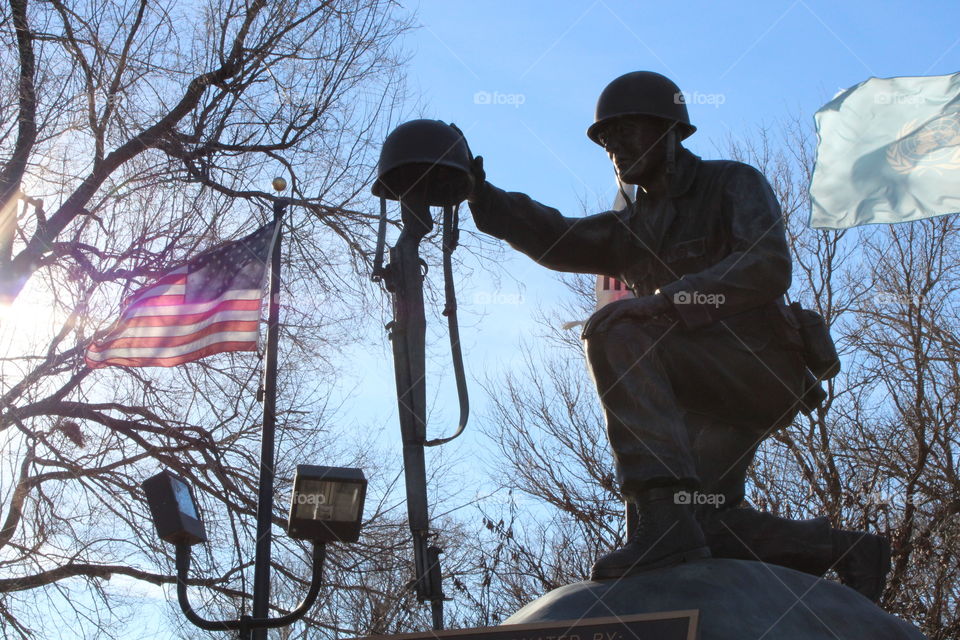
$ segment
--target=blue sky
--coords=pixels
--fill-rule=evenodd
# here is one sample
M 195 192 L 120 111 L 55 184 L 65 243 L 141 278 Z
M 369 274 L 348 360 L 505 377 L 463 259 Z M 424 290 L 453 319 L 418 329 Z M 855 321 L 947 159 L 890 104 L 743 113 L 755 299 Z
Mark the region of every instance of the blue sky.
M 469 2 L 424 1 L 417 5 L 419 29 L 406 40 L 413 55 L 410 73 L 412 93 L 424 102 L 423 115 L 457 122 L 466 132 L 475 152 L 485 156 L 491 182 L 509 188 L 517 188 L 562 207 L 575 202 L 575 196 L 610 191 L 612 176 L 605 154 L 585 137 L 598 93 L 614 77 L 633 70 L 650 69 L 671 77 L 694 100 L 690 107 L 691 117 L 700 130 L 689 142 L 695 153 L 714 156 L 713 140 L 748 134 L 757 125 L 797 114 L 807 118 L 838 91 L 872 76 L 927 75 L 955 72 L 960 66 L 960 49 L 956 29 L 960 8 L 956 3 L 822 2 L 687 3 L 615 2 L 547 2 L 530 0 Z M 478 104 L 474 98 L 481 93 L 500 95 L 502 104 Z

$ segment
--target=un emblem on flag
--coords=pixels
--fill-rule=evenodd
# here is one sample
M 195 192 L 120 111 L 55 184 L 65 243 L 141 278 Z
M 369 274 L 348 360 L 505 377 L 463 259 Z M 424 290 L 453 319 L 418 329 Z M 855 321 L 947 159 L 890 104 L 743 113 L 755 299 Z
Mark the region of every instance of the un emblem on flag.
M 933 170 L 940 174 L 946 171 L 960 170 L 960 114 L 952 113 L 940 117 L 921 125 L 919 120 L 913 120 L 905 124 L 898 133 L 897 140 L 887 149 L 887 159 L 891 167 L 896 171 L 903 174 Z

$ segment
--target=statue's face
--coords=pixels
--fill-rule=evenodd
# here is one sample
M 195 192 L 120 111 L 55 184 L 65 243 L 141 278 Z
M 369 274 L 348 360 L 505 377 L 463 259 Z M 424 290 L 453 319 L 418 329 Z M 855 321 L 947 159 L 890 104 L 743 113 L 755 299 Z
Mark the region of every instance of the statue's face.
M 629 184 L 644 184 L 662 170 L 666 159 L 667 133 L 673 123 L 665 119 L 642 115 L 621 116 L 603 128 L 598 137 L 613 162 L 622 181 Z

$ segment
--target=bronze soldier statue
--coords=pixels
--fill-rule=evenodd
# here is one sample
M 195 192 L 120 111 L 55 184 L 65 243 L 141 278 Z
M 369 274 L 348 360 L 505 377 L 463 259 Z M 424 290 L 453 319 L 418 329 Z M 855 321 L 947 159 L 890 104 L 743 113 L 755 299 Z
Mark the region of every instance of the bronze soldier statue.
M 482 157 L 473 160 L 474 188 L 468 199 L 478 229 L 499 238 L 550 269 L 615 277 L 628 285 L 637 297 L 612 303 L 595 312 L 583 330 L 587 358 L 604 410 L 622 496 L 639 517 L 624 546 L 596 560 L 591 578 L 610 579 L 631 573 L 712 556 L 764 561 L 820 575 L 833 568 L 844 582 L 875 601 L 881 593 L 890 564 L 889 542 L 878 535 L 833 529 L 825 517 L 795 522 L 744 506 L 745 474 L 760 442 L 823 398 L 818 382 L 807 372 L 796 321 L 783 299 L 791 281 L 791 262 L 778 200 L 762 174 L 749 165 L 731 161 L 703 161 L 680 144 L 693 132 L 680 88 L 661 74 L 641 70 L 617 78 L 602 91 L 588 136 L 607 151 L 622 183 L 639 185 L 636 201 L 624 209 L 571 219 L 521 193 L 508 193 L 486 182 Z

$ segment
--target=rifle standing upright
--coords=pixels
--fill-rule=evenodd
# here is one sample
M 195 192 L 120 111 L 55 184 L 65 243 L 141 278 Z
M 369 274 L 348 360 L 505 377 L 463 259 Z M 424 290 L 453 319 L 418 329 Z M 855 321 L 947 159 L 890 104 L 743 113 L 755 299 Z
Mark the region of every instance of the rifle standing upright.
M 424 447 L 442 444 L 460 435 L 465 427 L 469 409 L 456 316 L 456 303 L 451 270 L 452 253 L 458 242 L 457 207 L 470 190 L 470 153 L 462 133 L 452 125 L 432 120 L 414 120 L 399 126 L 387 137 L 382 150 L 373 193 L 381 198 L 381 216 L 372 279 L 383 282 L 393 298 L 393 319 L 387 326 L 393 348 L 407 497 L 408 517 L 414 545 L 415 587 L 418 601 L 431 603 L 434 630 L 443 629 L 443 591 L 439 556 L 442 550 L 432 543 L 428 507 Z M 448 438 L 427 440 L 426 433 L 425 335 L 426 327 L 423 293 L 426 264 L 419 255 L 419 244 L 433 227 L 430 206 L 443 206 L 443 264 L 446 303 L 444 313 L 448 321 L 455 376 L 460 404 L 460 419 L 456 432 Z M 390 264 L 383 266 L 386 226 L 386 199 L 400 200 L 402 230 L 395 246 L 390 249 Z

